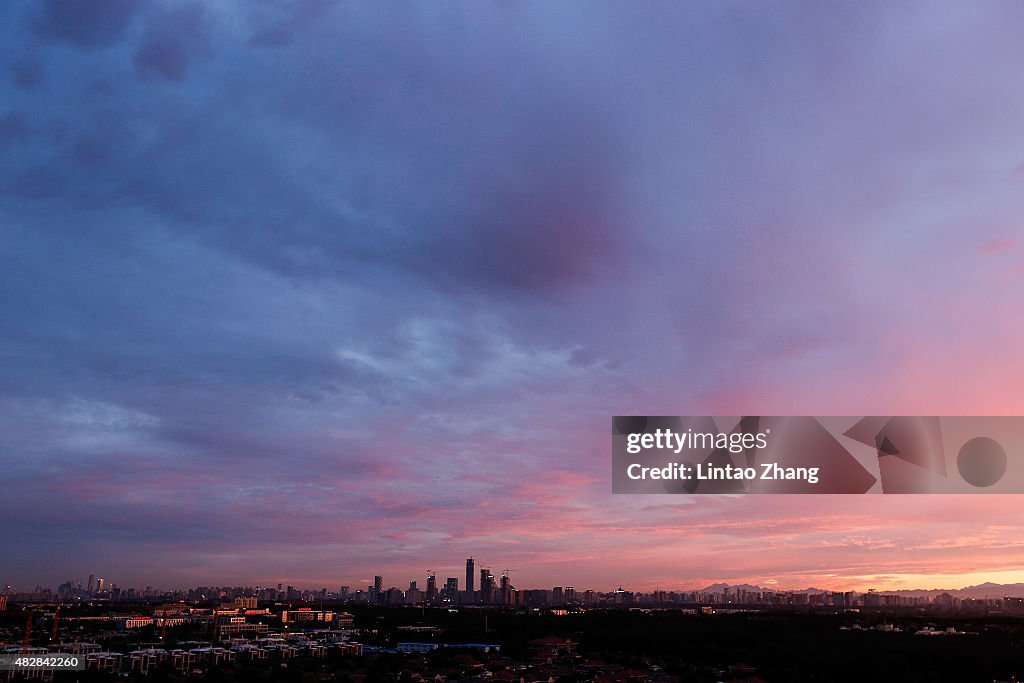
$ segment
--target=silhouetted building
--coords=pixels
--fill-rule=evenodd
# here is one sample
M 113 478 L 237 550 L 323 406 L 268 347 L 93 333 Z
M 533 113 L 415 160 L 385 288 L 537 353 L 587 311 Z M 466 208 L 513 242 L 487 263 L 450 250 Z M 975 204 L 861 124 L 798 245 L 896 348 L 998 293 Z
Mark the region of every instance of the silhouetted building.
M 456 577 L 448 577 L 442 591 L 441 598 L 442 601 L 449 604 L 454 604 L 458 602 L 459 595 L 458 592 L 458 582 Z
M 500 603 L 506 605 L 511 605 L 516 604 L 517 592 L 511 582 L 507 569 L 502 575 L 500 579 L 499 600 Z
M 478 602 L 481 604 L 492 604 L 494 591 L 494 578 L 490 569 L 486 568 L 481 568 L 480 573 L 480 581 L 479 598 Z
M 385 596 L 383 586 L 383 578 L 379 575 L 375 575 L 372 590 L 371 601 L 379 604 L 384 602 Z
M 426 599 L 429 604 L 436 604 L 438 601 L 438 595 L 436 579 L 436 575 L 432 572 L 428 572 L 427 578 Z
M 548 604 L 549 598 L 548 591 L 539 589 L 530 589 L 522 591 L 522 597 L 524 605 L 529 606 L 543 606 Z
M 474 586 L 475 578 L 475 562 L 473 557 L 469 557 L 466 561 L 466 574 L 465 603 L 473 603 L 475 590 Z

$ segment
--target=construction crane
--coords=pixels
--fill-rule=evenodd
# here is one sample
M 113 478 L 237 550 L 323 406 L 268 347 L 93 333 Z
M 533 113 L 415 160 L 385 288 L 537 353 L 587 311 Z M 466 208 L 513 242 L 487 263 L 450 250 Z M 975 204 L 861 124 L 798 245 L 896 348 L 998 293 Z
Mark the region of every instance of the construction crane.
M 512 588 L 510 577 L 510 573 L 517 570 L 507 568 L 502 570 L 500 585 L 502 591 L 504 591 Z M 507 598 L 507 596 L 503 596 L 503 598 Z
M 58 604 L 55 610 L 51 634 L 50 642 L 56 642 L 57 638 L 57 633 L 61 606 Z
M 25 631 L 22 649 L 22 654 L 27 654 L 30 648 L 32 627 L 33 623 L 34 610 L 29 610 Z

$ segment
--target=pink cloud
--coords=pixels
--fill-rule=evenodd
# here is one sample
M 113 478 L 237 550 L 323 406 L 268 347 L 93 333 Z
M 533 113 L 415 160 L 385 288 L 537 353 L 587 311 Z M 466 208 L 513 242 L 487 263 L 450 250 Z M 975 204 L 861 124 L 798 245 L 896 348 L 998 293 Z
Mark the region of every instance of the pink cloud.
M 1019 247 L 1017 239 L 1006 237 L 994 239 L 978 247 L 978 253 L 985 256 L 1012 251 L 1016 251 Z

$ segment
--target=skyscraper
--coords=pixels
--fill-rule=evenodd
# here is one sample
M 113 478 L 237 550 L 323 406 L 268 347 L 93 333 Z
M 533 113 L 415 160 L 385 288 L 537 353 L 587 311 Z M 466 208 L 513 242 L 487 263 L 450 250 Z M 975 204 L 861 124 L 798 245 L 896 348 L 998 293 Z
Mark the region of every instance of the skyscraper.
M 473 557 L 469 557 L 466 561 L 466 579 L 465 598 L 464 602 L 469 603 L 474 603 L 475 570 L 475 562 Z
M 426 599 L 428 603 L 435 604 L 438 600 L 438 593 L 437 589 L 436 576 L 434 572 L 428 572 L 427 577 Z
M 458 582 L 456 577 L 448 577 L 444 588 L 442 592 L 442 601 L 449 604 L 453 604 L 458 602 Z
M 489 568 L 481 568 L 480 573 L 480 581 L 479 598 L 478 602 L 481 604 L 490 604 L 493 602 L 494 586 L 494 576 Z
M 508 570 L 507 569 L 503 571 L 500 581 L 500 587 L 499 591 L 500 595 L 498 602 L 504 605 L 509 605 L 514 604 L 515 600 L 514 599 L 515 588 L 511 583 Z

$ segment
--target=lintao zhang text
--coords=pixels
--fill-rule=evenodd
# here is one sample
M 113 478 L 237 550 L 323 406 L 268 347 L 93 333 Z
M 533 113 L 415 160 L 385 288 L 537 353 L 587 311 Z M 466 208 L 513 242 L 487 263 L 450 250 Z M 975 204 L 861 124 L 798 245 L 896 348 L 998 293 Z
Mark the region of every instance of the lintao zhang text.
M 701 481 L 716 480 L 794 480 L 804 481 L 810 484 L 818 484 L 819 467 L 783 467 L 776 463 L 763 463 L 758 467 L 738 467 L 731 465 L 718 466 L 703 464 L 691 465 L 684 463 L 670 463 L 663 467 L 645 467 L 636 462 L 627 468 L 627 476 L 633 480 L 697 480 Z

